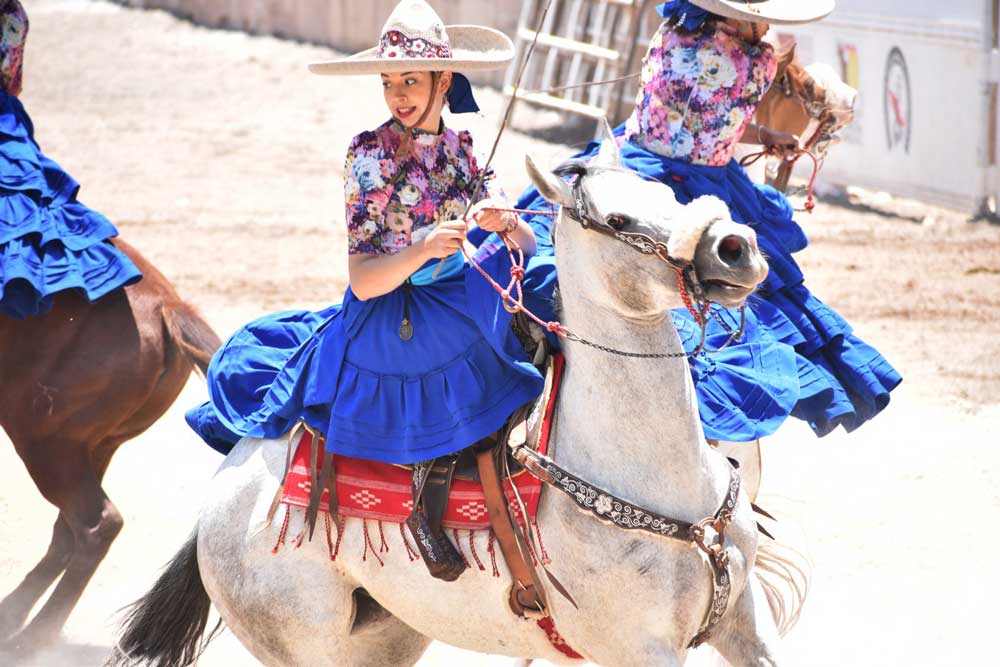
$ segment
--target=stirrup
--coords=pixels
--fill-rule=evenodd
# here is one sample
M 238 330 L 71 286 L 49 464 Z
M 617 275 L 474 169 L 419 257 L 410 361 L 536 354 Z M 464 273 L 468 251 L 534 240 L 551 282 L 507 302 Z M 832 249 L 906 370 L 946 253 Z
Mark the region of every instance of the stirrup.
M 464 560 L 442 529 L 442 523 L 448 499 L 457 456 L 453 455 L 415 464 L 413 471 L 413 511 L 405 521 L 431 575 L 445 581 L 455 581 L 468 567 Z

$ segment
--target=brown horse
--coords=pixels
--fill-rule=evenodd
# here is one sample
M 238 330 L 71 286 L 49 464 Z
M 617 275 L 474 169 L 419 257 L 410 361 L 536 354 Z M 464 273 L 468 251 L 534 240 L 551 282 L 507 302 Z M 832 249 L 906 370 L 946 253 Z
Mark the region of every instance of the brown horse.
M 775 80 L 762 99 L 756 111 L 757 122 L 767 127 L 799 136 L 804 148 L 809 150 L 821 161 L 829 148 L 839 140 L 838 133 L 853 120 L 857 92 L 842 82 L 832 68 L 826 65 L 816 64 L 806 67 L 794 59 L 794 47 L 781 57 Z M 787 161 L 782 163 L 772 185 L 782 191 L 786 191 L 791 172 L 791 166 Z
M 51 312 L 23 320 L 0 316 L 0 422 L 41 494 L 59 510 L 47 552 L 16 589 L 0 602 L 0 639 L 6 639 L 3 650 L 24 655 L 54 641 L 124 523 L 123 519 L 102 488 L 102 478 L 117 447 L 150 427 L 176 399 L 195 365 L 203 374 L 220 341 L 209 325 L 180 297 L 166 278 L 134 248 L 117 238 L 113 244 L 125 253 L 143 273 L 143 280 L 90 303 L 74 290 L 56 294 Z M 31 609 L 60 574 L 61 579 L 40 612 L 25 626 Z

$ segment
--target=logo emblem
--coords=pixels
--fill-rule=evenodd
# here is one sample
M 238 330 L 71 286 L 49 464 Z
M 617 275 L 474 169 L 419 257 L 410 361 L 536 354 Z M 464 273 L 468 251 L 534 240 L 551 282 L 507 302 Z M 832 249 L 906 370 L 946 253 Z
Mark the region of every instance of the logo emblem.
M 887 141 L 889 150 L 901 147 L 904 152 L 909 152 L 912 122 L 911 93 L 910 82 L 907 67 L 902 52 L 897 46 L 890 51 L 887 61 L 884 80 L 883 102 Z

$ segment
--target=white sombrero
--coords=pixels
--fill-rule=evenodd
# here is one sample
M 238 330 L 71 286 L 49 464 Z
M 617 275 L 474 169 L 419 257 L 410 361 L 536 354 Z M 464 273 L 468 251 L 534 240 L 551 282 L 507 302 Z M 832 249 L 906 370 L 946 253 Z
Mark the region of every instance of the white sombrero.
M 806 23 L 819 20 L 832 12 L 835 7 L 835 0 L 690 0 L 691 4 L 723 17 L 781 25 Z
M 309 68 L 313 73 L 323 75 L 357 75 L 412 71 L 479 71 L 503 68 L 514 59 L 514 47 L 510 39 L 500 31 L 485 27 L 469 25 L 457 25 L 445 26 L 434 10 L 423 0 L 402 0 L 393 11 L 383 28 L 378 45 L 344 59 L 309 64 Z

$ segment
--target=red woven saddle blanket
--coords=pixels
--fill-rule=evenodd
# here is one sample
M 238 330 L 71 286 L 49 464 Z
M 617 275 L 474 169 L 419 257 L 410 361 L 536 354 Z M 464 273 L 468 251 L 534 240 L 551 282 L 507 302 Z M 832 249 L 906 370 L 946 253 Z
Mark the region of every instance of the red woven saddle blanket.
M 336 480 L 337 511 L 341 516 L 402 523 L 412 511 L 412 471 L 391 464 L 334 455 L 333 469 Z M 481 485 L 477 482 L 456 479 L 452 485 L 443 525 L 448 528 L 463 530 L 489 529 L 490 525 Z M 563 367 L 562 355 L 554 355 L 542 399 L 529 416 L 523 436 L 536 442 L 538 451 L 547 454 L 556 394 Z M 306 432 L 297 446 L 286 478 L 281 501 L 289 506 L 307 508 L 311 486 L 310 457 L 313 434 Z M 514 494 L 512 484 L 516 487 L 530 518 L 535 519 L 543 482 L 530 474 L 522 473 L 504 481 L 504 491 L 515 517 L 523 525 L 524 519 Z M 320 507 L 321 511 L 329 512 L 329 492 L 324 489 Z M 327 453 L 321 451 L 319 464 Z

